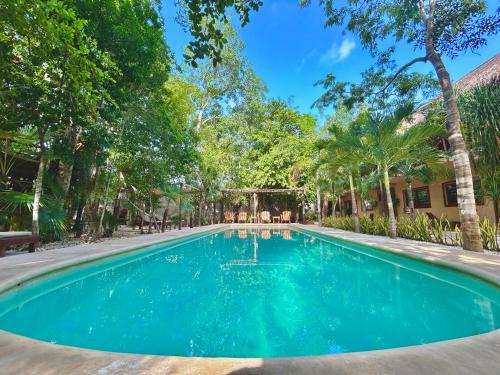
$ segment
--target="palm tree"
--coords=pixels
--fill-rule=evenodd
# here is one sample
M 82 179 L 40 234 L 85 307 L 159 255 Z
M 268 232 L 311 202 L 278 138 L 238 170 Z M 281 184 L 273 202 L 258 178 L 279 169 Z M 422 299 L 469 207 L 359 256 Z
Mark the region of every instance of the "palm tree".
M 434 180 L 437 175 L 444 175 L 447 171 L 445 164 L 442 161 L 442 156 L 433 150 L 426 157 L 425 159 L 417 162 L 405 160 L 397 164 L 394 169 L 395 174 L 404 177 L 407 186 L 408 208 L 412 219 L 415 220 L 413 189 L 412 184 L 415 179 L 423 183 L 428 183 L 433 180 Z
M 431 141 L 444 132 L 438 124 L 426 123 L 411 127 L 407 129 L 402 128 L 401 121 L 412 113 L 412 106 L 408 105 L 398 109 L 391 115 L 384 116 L 376 115 L 371 115 L 364 128 L 363 135 L 359 142 L 361 151 L 364 161 L 380 168 L 383 174 L 383 183 L 386 195 L 389 220 L 389 237 L 396 238 L 396 222 L 392 198 L 390 192 L 390 185 L 389 172 L 400 163 L 405 162 L 419 164 L 438 160 L 437 151 L 431 146 Z
M 354 183 L 354 174 L 359 168 L 360 163 L 364 160 L 362 140 L 359 136 L 359 131 L 354 122 L 352 124 L 331 126 L 330 130 L 332 135 L 332 141 L 328 145 L 330 169 L 337 169 L 339 173 L 344 173 L 348 176 L 349 188 L 351 194 L 352 210 L 352 214 L 355 232 L 359 232 L 360 228 L 359 223 L 359 214 L 356 199 L 356 189 Z

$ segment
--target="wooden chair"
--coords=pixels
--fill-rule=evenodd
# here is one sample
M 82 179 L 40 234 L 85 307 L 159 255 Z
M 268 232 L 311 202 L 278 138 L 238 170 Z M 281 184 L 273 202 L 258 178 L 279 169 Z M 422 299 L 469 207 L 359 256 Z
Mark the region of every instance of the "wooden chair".
M 247 222 L 247 212 L 239 212 L 238 217 L 238 223 L 242 222 L 245 223 Z
M 284 223 L 286 222 L 291 223 L 291 211 L 283 211 L 283 213 L 281 215 L 281 222 Z
M 261 223 L 270 223 L 271 221 L 270 212 L 268 211 L 263 211 L 260 213 Z
M 234 213 L 230 211 L 226 211 L 224 214 L 224 223 L 234 223 Z

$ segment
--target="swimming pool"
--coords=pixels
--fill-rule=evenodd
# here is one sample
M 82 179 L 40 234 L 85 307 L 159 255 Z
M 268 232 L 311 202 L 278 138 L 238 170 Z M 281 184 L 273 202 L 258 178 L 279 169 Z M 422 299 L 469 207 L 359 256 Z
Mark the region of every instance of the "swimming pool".
M 5 295 L 0 300 L 0 329 L 54 343 L 94 349 L 131 353 L 220 357 L 275 357 L 326 354 L 380 349 L 420 344 L 473 335 L 500 328 L 500 290 L 495 286 L 451 270 L 347 242 L 286 229 L 240 229 L 208 234 L 187 240 L 148 247 L 143 250 L 57 274 Z

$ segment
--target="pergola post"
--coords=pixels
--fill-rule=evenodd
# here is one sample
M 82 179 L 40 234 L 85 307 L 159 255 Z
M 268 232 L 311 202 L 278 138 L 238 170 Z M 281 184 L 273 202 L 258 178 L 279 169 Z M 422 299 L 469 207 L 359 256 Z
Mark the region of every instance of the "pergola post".
M 304 190 L 301 191 L 302 209 L 301 207 L 302 213 L 302 224 L 305 224 L 305 197 Z
M 257 223 L 257 205 L 258 203 L 257 198 L 257 194 L 255 191 L 253 194 L 253 214 L 254 222 Z
M 221 197 L 220 204 L 220 222 L 221 224 L 224 223 L 224 206 L 223 197 Z
M 299 208 L 297 196 L 297 192 L 295 191 L 294 190 L 294 194 L 295 212 L 295 223 L 298 223 L 299 221 Z
M 180 186 L 179 203 L 179 208 L 178 206 L 179 211 L 179 224 L 178 229 L 181 230 L 182 224 L 182 210 L 181 206 L 182 202 L 182 183 Z
M 303 224 L 305 221 L 305 192 L 304 188 L 281 188 L 283 189 L 275 188 L 244 188 L 238 189 L 221 189 L 222 194 L 227 193 L 250 194 L 253 198 L 253 217 L 258 221 L 257 215 L 258 211 L 258 193 L 294 193 L 294 199 L 295 203 L 290 210 L 294 211 L 295 223 L 299 223 L 302 220 Z M 302 208 L 302 219 L 300 217 L 300 212 L 299 208 L 300 202 L 297 195 L 299 193 L 301 194 Z M 223 210 L 221 208 L 221 220 L 222 222 Z M 222 206 L 222 200 L 221 203 Z

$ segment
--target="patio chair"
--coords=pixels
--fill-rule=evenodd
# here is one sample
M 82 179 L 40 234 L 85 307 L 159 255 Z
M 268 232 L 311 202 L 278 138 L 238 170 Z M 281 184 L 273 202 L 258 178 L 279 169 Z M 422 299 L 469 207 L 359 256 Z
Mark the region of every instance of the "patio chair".
M 284 223 L 286 222 L 291 223 L 291 211 L 283 211 L 283 213 L 281 215 L 281 222 Z
M 240 212 L 238 215 L 238 223 L 242 222 L 245 223 L 247 222 L 247 212 Z
M 226 211 L 224 214 L 224 223 L 234 223 L 234 213 L 230 211 Z
M 270 212 L 268 211 L 263 211 L 260 213 L 261 223 L 270 223 L 271 221 Z

